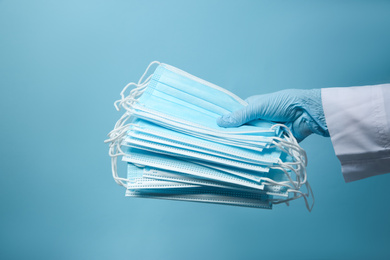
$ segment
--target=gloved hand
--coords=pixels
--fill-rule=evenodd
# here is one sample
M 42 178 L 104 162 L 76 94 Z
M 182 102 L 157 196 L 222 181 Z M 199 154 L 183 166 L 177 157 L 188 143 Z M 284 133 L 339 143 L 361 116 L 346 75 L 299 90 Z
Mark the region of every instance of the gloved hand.
M 315 133 L 329 138 L 329 134 L 324 115 L 321 98 L 321 89 L 306 90 L 296 89 L 289 89 L 269 94 L 252 96 L 245 100 L 249 104 L 245 107 L 217 119 L 217 124 L 222 127 L 237 127 L 255 119 L 262 119 L 274 122 L 282 123 L 289 127 L 299 143 L 312 133 Z

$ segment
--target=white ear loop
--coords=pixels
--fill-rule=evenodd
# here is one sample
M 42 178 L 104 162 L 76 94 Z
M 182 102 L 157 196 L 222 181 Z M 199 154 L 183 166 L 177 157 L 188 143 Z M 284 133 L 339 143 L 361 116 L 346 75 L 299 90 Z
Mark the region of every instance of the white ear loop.
M 283 162 L 279 159 L 278 166 L 271 166 L 270 168 L 279 170 L 283 171 L 288 178 L 289 182 L 275 182 L 273 181 L 269 183 L 280 185 L 291 188 L 286 191 L 295 195 L 287 199 L 280 199 L 272 200 L 274 204 L 285 203 L 289 206 L 289 201 L 297 199 L 303 197 L 307 208 L 310 213 L 315 203 L 314 195 L 312 191 L 311 187 L 307 181 L 307 175 L 306 171 L 307 161 L 307 156 L 305 151 L 301 148 L 288 127 L 284 125 L 280 124 L 276 124 L 271 127 L 271 129 L 278 126 L 283 128 L 283 134 L 285 139 L 276 137 L 273 138 L 272 145 L 278 148 L 293 158 L 294 162 Z M 296 181 L 292 180 L 292 179 L 288 171 L 294 172 L 296 177 Z M 300 191 L 301 185 L 306 185 L 307 193 Z M 307 198 L 311 195 L 314 200 L 310 206 Z M 291 186 L 287 183 L 289 183 L 293 186 Z
M 103 142 L 109 143 L 109 155 L 111 158 L 111 162 L 112 174 L 115 182 L 122 186 L 127 187 L 126 183 L 130 180 L 118 176 L 117 163 L 117 157 L 125 155 L 121 148 L 123 142 L 129 130 L 130 126 L 136 125 L 131 123 L 125 123 L 130 119 L 132 115 L 131 111 L 133 104 L 137 102 L 138 97 L 143 93 L 147 86 L 153 75 L 154 74 L 149 75 L 144 81 L 144 78 L 149 71 L 152 65 L 161 63 L 157 61 L 152 61 L 154 62 L 150 63 L 138 82 L 138 84 L 132 83 L 127 84 L 124 88 L 120 93 L 121 99 L 114 102 L 115 108 L 119 111 L 122 106 L 126 111 L 116 123 L 113 130 L 108 134 L 108 139 Z M 133 85 L 135 88 L 131 90 L 128 96 L 125 95 L 126 90 Z

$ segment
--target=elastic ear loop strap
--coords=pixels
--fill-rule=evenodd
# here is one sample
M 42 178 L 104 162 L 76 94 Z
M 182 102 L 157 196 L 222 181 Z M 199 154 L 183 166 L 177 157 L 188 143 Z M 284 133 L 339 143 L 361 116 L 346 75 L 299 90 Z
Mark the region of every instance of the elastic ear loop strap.
M 307 181 L 307 176 L 305 168 L 307 164 L 307 158 L 306 153 L 298 144 L 296 140 L 293 136 L 290 130 L 285 125 L 277 124 L 271 127 L 273 128 L 277 126 L 283 127 L 287 142 L 282 139 L 278 138 L 274 138 L 273 144 L 291 156 L 296 162 L 291 163 L 287 163 L 279 162 L 280 167 L 273 167 L 285 172 L 291 183 L 295 187 L 288 190 L 289 193 L 293 193 L 295 195 L 293 197 L 286 199 L 278 199 L 272 201 L 276 204 L 285 203 L 288 205 L 289 201 L 297 199 L 303 197 L 305 201 L 306 206 L 310 213 L 312 209 L 315 201 L 313 192 L 310 185 Z M 286 170 L 280 169 L 285 167 L 292 171 L 296 173 L 297 182 L 291 181 L 290 176 Z M 304 193 L 298 189 L 300 189 L 302 185 L 306 185 L 307 193 Z M 311 195 L 314 200 L 310 206 L 307 198 Z M 295 169 L 292 165 L 296 165 L 299 166 Z M 288 148 L 287 150 L 282 146 L 287 146 Z
M 143 93 L 147 86 L 153 74 L 149 76 L 144 80 L 145 77 L 152 65 L 161 63 L 155 61 L 150 63 L 138 82 L 138 84 L 132 83 L 127 84 L 121 92 L 121 99 L 114 102 L 115 108 L 119 111 L 121 107 L 125 108 L 126 112 L 122 116 L 116 123 L 113 130 L 108 134 L 108 139 L 103 142 L 109 143 L 109 155 L 111 158 L 111 162 L 112 174 L 114 179 L 120 186 L 128 187 L 124 182 L 128 182 L 129 180 L 118 176 L 117 163 L 117 157 L 125 155 L 121 148 L 123 140 L 126 136 L 129 129 L 133 124 L 125 124 L 131 118 L 132 114 L 130 111 L 132 107 L 137 101 L 138 97 Z M 132 86 L 136 87 L 130 91 L 129 95 L 126 98 L 124 93 L 125 93 L 127 89 Z

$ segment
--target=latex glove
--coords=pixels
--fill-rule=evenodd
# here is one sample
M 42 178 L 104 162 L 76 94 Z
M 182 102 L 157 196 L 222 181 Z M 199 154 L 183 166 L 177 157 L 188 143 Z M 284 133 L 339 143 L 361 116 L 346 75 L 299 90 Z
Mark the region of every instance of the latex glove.
M 244 100 L 249 104 L 245 107 L 217 119 L 217 124 L 222 127 L 237 127 L 255 119 L 262 119 L 274 122 L 282 123 L 289 127 L 297 140 L 299 142 L 311 134 L 315 133 L 329 138 L 329 134 L 324 115 L 321 98 L 321 89 L 306 90 L 294 89 L 289 89 L 269 94 L 252 96 Z

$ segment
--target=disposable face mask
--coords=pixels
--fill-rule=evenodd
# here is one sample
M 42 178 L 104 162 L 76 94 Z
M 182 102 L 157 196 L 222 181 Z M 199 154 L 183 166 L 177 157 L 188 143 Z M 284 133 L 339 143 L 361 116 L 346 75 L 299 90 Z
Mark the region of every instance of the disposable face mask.
M 143 170 L 129 164 L 128 169 L 128 177 L 129 181 L 126 196 L 133 197 L 152 198 L 176 200 L 192 201 L 232 205 L 238 206 L 253 207 L 268 209 L 272 209 L 272 204 L 268 195 L 264 193 L 253 193 L 216 186 L 213 187 L 201 185 L 184 184 L 180 182 L 168 181 L 156 181 L 146 178 L 142 178 L 143 174 Z
M 126 139 L 124 144 L 127 146 L 141 149 L 157 153 L 186 158 L 206 161 L 209 162 L 213 162 L 241 169 L 250 169 L 248 170 L 267 172 L 270 168 L 260 165 L 256 164 L 252 164 L 236 160 L 231 160 L 224 158 L 207 154 L 169 146 L 138 139 Z M 262 165 L 266 164 L 260 162 Z
M 132 164 L 129 164 L 129 174 L 133 171 L 141 174 L 138 180 L 142 181 L 142 176 L 147 178 L 147 184 L 153 184 L 150 179 L 171 181 L 189 184 L 223 188 L 229 188 L 239 190 L 251 190 L 251 192 L 258 192 L 265 193 L 269 195 L 287 196 L 287 188 L 283 186 L 273 185 L 264 185 L 261 183 L 266 182 L 270 179 L 287 181 L 285 175 L 272 170 L 266 174 L 261 176 L 250 171 L 241 172 L 221 167 L 210 165 L 199 165 L 187 161 L 175 160 L 173 157 L 157 155 L 140 150 L 132 150 L 129 156 L 123 159 L 138 166 L 131 168 Z M 162 187 L 166 187 L 164 184 Z
M 220 132 L 213 130 L 205 129 L 201 128 L 197 128 L 192 125 L 187 125 L 182 123 L 178 123 L 175 118 L 164 118 L 162 113 L 156 112 L 152 114 L 143 113 L 136 110 L 131 110 L 132 113 L 138 117 L 155 123 L 168 129 L 171 129 L 177 132 L 185 133 L 185 134 L 198 137 L 203 139 L 210 140 L 217 143 L 225 143 L 229 142 L 233 146 L 241 147 L 245 146 L 255 150 L 260 147 L 264 147 L 264 138 L 258 136 L 252 135 L 255 133 L 244 132 L 241 134 L 232 132 L 228 133 Z M 262 134 L 261 132 L 255 134 Z M 136 104 L 133 106 L 137 106 Z
M 146 167 L 142 168 L 143 172 L 142 174 L 143 178 L 149 180 L 148 184 L 149 183 L 156 184 L 150 180 L 163 181 L 168 181 L 170 182 L 191 185 L 198 187 L 200 186 L 212 188 L 217 188 L 227 190 L 227 189 L 252 193 L 260 193 L 268 195 L 286 197 L 288 196 L 287 189 L 283 187 L 279 186 L 263 186 L 263 189 L 259 189 L 242 186 L 238 185 L 234 185 L 227 183 L 220 183 L 216 181 L 211 181 L 206 179 L 200 178 L 193 178 L 193 176 L 180 173 L 163 170 L 155 168 Z M 159 187 L 160 186 L 159 182 L 155 187 Z
M 232 145 L 234 142 L 230 140 L 227 140 L 223 143 L 214 142 L 211 138 L 207 140 L 197 137 L 174 131 L 170 129 L 163 128 L 160 126 L 149 122 L 144 120 L 136 119 L 132 124 L 130 133 L 134 135 L 138 133 L 139 134 L 152 135 L 158 138 L 162 138 L 202 148 L 216 151 L 220 150 L 225 151 L 231 154 L 237 154 L 237 156 L 241 155 L 247 157 L 251 157 L 258 158 L 262 155 L 258 153 L 258 152 L 267 147 L 272 139 L 264 138 L 263 142 L 259 145 L 252 151 L 249 146 L 238 143 Z
M 173 157 L 165 155 L 161 155 L 146 151 L 133 149 L 123 159 L 124 161 L 129 162 L 138 166 L 147 166 L 164 170 L 176 172 L 194 176 L 194 178 L 201 178 L 214 181 L 258 189 L 263 189 L 264 186 L 260 184 L 261 178 L 254 173 L 250 175 L 248 172 L 236 171 L 226 172 L 190 162 L 176 159 Z
M 182 131 L 188 134 L 201 135 L 207 139 L 216 135 L 223 143 L 225 139 L 236 141 L 248 142 L 253 144 L 261 140 L 265 136 L 274 136 L 279 131 L 277 127 L 271 128 L 272 124 L 263 121 L 256 124 L 256 127 L 248 125 L 243 126 L 239 129 L 231 128 L 221 128 L 216 125 L 216 120 L 220 115 L 229 111 L 243 106 L 243 101 L 221 88 L 214 86 L 212 89 L 209 85 L 202 84 L 190 76 L 187 77 L 174 72 L 175 68 L 165 65 L 157 68 L 146 89 L 142 93 L 140 97 L 131 109 L 132 113 L 137 117 L 146 119 L 171 128 L 177 131 Z M 187 120 L 189 117 L 191 121 Z
M 126 196 L 131 197 L 152 198 L 156 199 L 160 199 L 188 201 L 209 203 L 230 205 L 234 206 L 253 207 L 255 208 L 272 209 L 272 202 L 263 198 L 262 196 L 256 196 L 249 194 L 234 193 L 230 193 L 208 190 L 188 192 L 187 193 L 183 192 L 178 194 L 156 193 L 139 192 L 128 190 L 126 192 Z
M 128 138 L 136 138 L 176 147 L 183 148 L 190 150 L 199 151 L 205 153 L 218 153 L 222 157 L 228 155 L 247 160 L 251 160 L 254 162 L 266 162 L 275 163 L 281 152 L 275 149 L 268 149 L 262 153 L 258 153 L 268 146 L 269 143 L 264 143 L 264 147 L 257 147 L 256 151 L 246 148 L 246 146 L 240 147 L 230 145 L 226 143 L 222 144 L 200 138 L 195 137 L 176 132 L 175 131 L 160 127 L 156 125 L 143 120 L 135 120 L 128 134 Z M 273 140 L 264 140 L 270 142 Z
M 161 128 L 156 125 L 148 123 L 142 120 L 136 120 L 123 143 L 128 146 L 164 154 L 174 154 L 189 158 L 198 159 L 214 162 L 225 162 L 225 164 L 246 169 L 267 171 L 269 168 L 259 167 L 255 167 L 261 165 L 272 165 L 278 162 L 281 152 L 275 149 L 267 149 L 260 153 L 249 150 L 221 144 L 216 144 L 212 142 L 189 136 L 166 129 Z
M 226 90 L 166 64 L 160 64 L 153 74 L 144 81 L 145 73 L 137 84 L 131 82 L 121 93 L 122 99 L 116 102 L 115 106 L 124 108 L 125 112 L 109 135 L 110 151 L 113 175 L 116 182 L 128 188 L 129 178 L 119 178 L 117 171 L 117 157 L 121 156 L 125 161 L 143 167 L 147 166 L 162 170 L 193 176 L 185 181 L 183 176 L 181 183 L 192 190 L 200 177 L 211 183 L 217 181 L 222 188 L 214 187 L 215 191 L 205 184 L 196 188 L 196 192 L 183 196 L 183 189 L 175 188 L 177 184 L 164 189 L 171 199 L 196 200 L 204 199 L 208 196 L 220 196 L 236 197 L 226 192 L 234 185 L 250 189 L 256 188 L 265 194 L 273 192 L 277 194 L 289 194 L 288 198 L 280 198 L 267 197 L 267 203 L 277 204 L 303 197 L 307 207 L 311 211 L 307 198 L 311 190 L 306 178 L 306 156 L 286 126 L 258 120 L 237 128 L 221 128 L 215 123 L 218 117 L 247 105 L 244 101 Z M 161 192 L 140 186 L 143 195 L 161 197 Z M 154 179 L 149 176 L 137 180 L 152 185 L 157 180 L 161 187 L 163 179 Z M 124 93 L 131 85 L 136 86 L 127 97 Z M 136 197 L 141 194 L 139 190 L 126 193 Z M 308 193 L 300 191 L 302 186 L 306 186 Z M 244 193 L 248 200 L 250 194 Z
M 157 174 L 149 175 L 149 173 L 159 173 L 160 178 L 162 172 L 166 173 L 168 171 L 177 175 L 183 176 L 187 175 L 187 183 L 195 184 L 195 182 L 188 182 L 189 178 L 196 181 L 202 180 L 200 181 L 210 180 L 214 183 L 219 182 L 225 184 L 223 185 L 237 186 L 237 188 L 248 188 L 267 191 L 269 195 L 278 194 L 286 195 L 287 187 L 276 185 L 265 185 L 262 183 L 268 183 L 269 180 L 275 180 L 289 182 L 285 175 L 279 171 L 272 170 L 267 173 L 262 173 L 247 171 L 238 171 L 230 168 L 197 162 L 197 163 L 179 160 L 165 155 L 159 155 L 145 151 L 139 150 L 132 150 L 123 160 L 130 162 L 140 167 L 153 168 L 154 170 L 149 170 L 146 174 L 144 169 L 144 176 L 151 178 L 156 178 Z
M 259 126 L 256 128 L 249 126 L 244 126 L 241 130 L 233 129 L 224 129 L 217 126 L 216 120 L 219 116 L 243 107 L 243 104 L 236 98 L 226 91 L 221 88 L 211 88 L 205 84 L 202 84 L 190 76 L 182 75 L 179 70 L 167 65 L 157 67 L 148 87 L 138 101 L 140 107 L 166 118 L 174 118 L 173 120 L 189 126 L 206 129 L 213 130 L 217 132 L 246 133 L 252 132 L 257 133 L 261 132 L 269 134 L 275 132 L 270 130 L 271 124 L 263 122 L 264 127 Z M 191 117 L 191 121 L 186 120 Z M 172 106 L 173 102 L 176 106 Z
M 170 179 L 164 180 L 157 180 L 153 178 L 149 178 L 144 174 L 145 168 L 140 168 L 132 164 L 128 164 L 128 177 L 129 181 L 127 184 L 127 189 L 135 191 L 138 190 L 147 190 L 154 189 L 152 190 L 161 189 L 169 189 L 178 188 L 182 189 L 189 188 L 197 188 L 202 187 L 201 185 L 191 184 L 169 180 Z
M 259 157 L 259 153 L 253 153 L 253 150 L 257 152 L 262 151 L 263 148 L 267 148 L 272 140 L 272 139 L 266 137 L 262 138 L 260 136 L 256 142 L 247 141 L 248 144 L 244 144 L 231 139 L 224 139 L 222 144 L 220 138 L 209 136 L 208 135 L 207 140 L 203 139 L 202 135 L 197 136 L 194 132 L 191 137 L 191 135 L 186 134 L 183 129 L 181 133 L 168 128 L 163 128 L 160 126 L 144 120 L 135 119 L 131 126 L 131 132 L 134 136 L 135 132 L 147 134 L 162 138 L 178 141 L 197 146 L 211 148 L 214 150 L 228 150 L 232 153 L 235 148 L 240 149 L 241 152 L 252 152 L 252 155 L 255 154 Z

